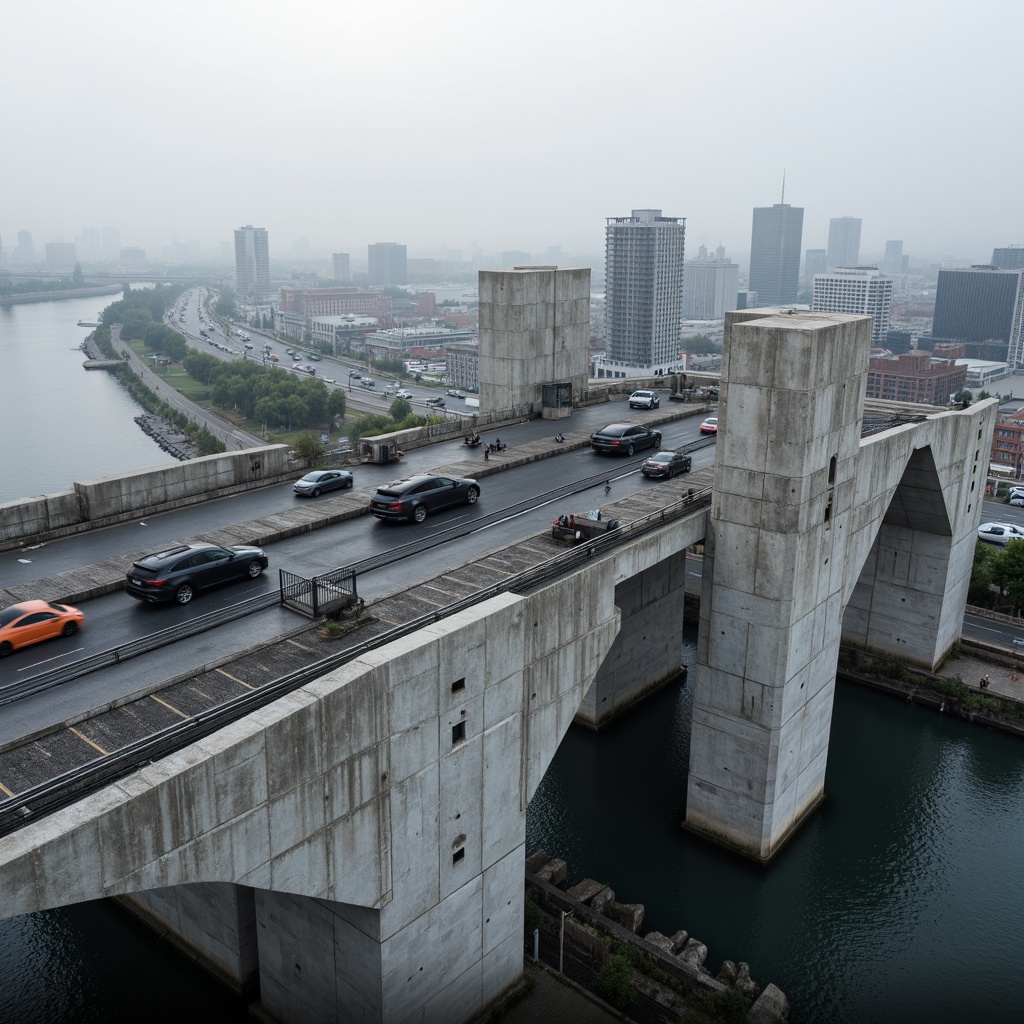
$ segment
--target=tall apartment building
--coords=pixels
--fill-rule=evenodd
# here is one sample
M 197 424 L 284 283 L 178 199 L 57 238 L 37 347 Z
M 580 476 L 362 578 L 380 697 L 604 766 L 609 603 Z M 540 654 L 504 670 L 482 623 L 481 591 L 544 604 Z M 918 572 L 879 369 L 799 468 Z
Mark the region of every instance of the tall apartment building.
M 756 292 L 759 305 L 764 306 L 788 305 L 796 302 L 798 290 L 802 232 L 803 209 L 780 203 L 770 207 L 754 208 L 753 213 L 750 259 L 749 290 Z
M 804 287 L 809 290 L 813 288 L 813 282 L 815 275 L 825 273 L 827 269 L 827 249 L 806 249 L 804 259 Z
M 240 298 L 260 298 L 270 293 L 269 254 L 268 234 L 266 228 L 255 228 L 251 225 L 246 225 L 234 231 L 236 280 L 236 292 Z
M 939 270 L 932 330 L 932 337 L 979 342 L 991 340 L 1008 343 L 1007 361 L 1014 367 L 1024 366 L 1024 347 L 1022 343 L 1022 317 L 1024 313 L 1024 270 L 1005 270 L 992 266 L 974 266 L 969 269 Z
M 369 285 L 389 287 L 408 284 L 407 267 L 407 247 L 403 244 L 387 242 L 368 244 L 368 253 Z
M 1013 245 L 994 249 L 991 264 L 999 269 L 1010 270 L 1024 269 L 1024 246 Z
M 709 258 L 706 247 L 701 246 L 696 258 L 686 262 L 683 283 L 682 316 L 687 319 L 714 320 L 724 319 L 725 312 L 735 309 L 738 289 L 738 265 L 725 258 L 724 248 L 719 246 L 714 258 Z
M 634 366 L 661 369 L 678 362 L 683 301 L 685 218 L 663 217 L 660 209 L 636 209 L 627 217 L 606 218 L 605 317 L 606 351 L 608 358 Z
M 832 270 L 838 267 L 856 267 L 859 263 L 860 240 L 862 223 L 861 219 L 850 216 L 830 219 L 827 255 L 827 269 Z
M 873 319 L 871 339 L 873 347 L 884 345 L 889 331 L 893 288 L 893 279 L 882 274 L 877 267 L 844 267 L 814 276 L 811 309 L 817 311 L 868 314 Z
M 24 230 L 20 230 L 17 235 L 18 241 L 17 251 L 18 255 L 18 260 L 22 263 L 32 263 L 35 259 L 35 253 L 31 232 Z
M 334 281 L 341 283 L 351 282 L 350 253 L 332 253 L 333 269 L 333 277 Z
M 902 240 L 888 240 L 885 244 L 885 250 L 880 270 L 892 277 L 903 273 L 904 258 L 902 250 L 903 244 Z

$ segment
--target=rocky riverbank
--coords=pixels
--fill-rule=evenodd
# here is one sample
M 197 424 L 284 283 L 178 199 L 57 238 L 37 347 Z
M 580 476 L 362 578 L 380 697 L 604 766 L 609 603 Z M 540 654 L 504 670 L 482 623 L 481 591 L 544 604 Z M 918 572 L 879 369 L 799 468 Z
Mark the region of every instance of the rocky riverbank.
M 148 412 L 135 417 L 135 421 L 145 433 L 152 437 L 161 449 L 182 461 L 198 457 L 202 454 L 187 434 L 183 433 L 177 426 L 160 416 Z

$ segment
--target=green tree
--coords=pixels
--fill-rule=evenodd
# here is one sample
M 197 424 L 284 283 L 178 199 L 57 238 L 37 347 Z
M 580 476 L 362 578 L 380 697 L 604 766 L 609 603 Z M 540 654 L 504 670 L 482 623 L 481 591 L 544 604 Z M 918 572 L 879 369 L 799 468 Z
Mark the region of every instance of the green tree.
M 225 290 L 220 293 L 214 305 L 214 310 L 218 315 L 229 318 L 233 318 L 236 313 L 236 300 L 235 293 L 231 290 Z
M 345 392 L 340 388 L 336 388 L 330 392 L 328 397 L 327 410 L 328 414 L 332 417 L 344 418 L 346 410 L 346 401 Z
M 396 423 L 400 422 L 412 413 L 412 407 L 409 401 L 403 398 L 397 398 L 391 403 L 389 411 L 391 417 Z
M 996 585 L 996 567 L 1001 555 L 995 548 L 979 539 L 976 544 L 968 595 L 968 602 L 973 605 L 988 608 L 993 606 L 999 596 L 993 589 Z
M 324 456 L 324 446 L 314 432 L 305 430 L 298 435 L 293 446 L 297 455 L 304 460 L 307 468 L 315 466 Z
M 960 391 L 953 396 L 953 402 L 956 403 L 961 404 L 966 408 L 971 404 L 972 398 L 972 392 L 965 388 Z
M 1000 590 L 1002 596 L 1011 609 L 1018 609 L 1024 606 L 1024 541 L 1015 541 L 1008 543 L 1003 551 L 996 557 L 993 574 L 993 580 Z

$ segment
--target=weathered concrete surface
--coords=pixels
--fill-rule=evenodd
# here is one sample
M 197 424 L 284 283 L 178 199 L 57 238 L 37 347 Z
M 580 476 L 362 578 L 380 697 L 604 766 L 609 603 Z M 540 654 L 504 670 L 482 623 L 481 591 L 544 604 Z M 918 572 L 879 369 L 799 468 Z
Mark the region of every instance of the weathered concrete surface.
M 288 458 L 288 445 L 271 445 L 267 447 L 201 457 L 184 462 L 74 483 L 73 490 L 36 498 L 27 498 L 0 504 L 0 547 L 7 548 L 34 540 L 53 538 L 113 524 L 138 515 L 145 515 L 261 486 L 291 477 L 295 471 Z
M 996 403 L 933 415 L 861 440 L 871 319 L 852 315 L 759 310 L 728 316 L 713 503 L 706 539 L 686 823 L 694 829 L 761 860 L 769 858 L 822 798 L 837 658 L 848 603 L 847 636 L 863 646 L 898 654 L 931 669 L 953 644 L 963 615 Z
M 378 1020 L 462 1020 L 515 979 L 521 969 L 522 883 L 526 808 L 618 628 L 610 559 L 526 597 L 503 595 L 363 657 L 234 724 L 68 808 L 0 840 L 0 883 L 5 917 L 99 897 L 202 883 L 230 883 L 256 888 L 261 983 L 268 1012 L 281 1021 L 318 1020 L 328 1007 Z M 304 966 L 301 985 L 293 984 L 295 962 Z M 324 941 L 336 954 L 323 963 Z
M 547 266 L 478 273 L 480 338 L 479 355 L 480 407 L 485 414 L 502 411 L 517 415 L 539 414 L 541 410 L 543 384 L 555 382 L 571 382 L 574 402 L 584 393 L 588 380 L 590 270 Z

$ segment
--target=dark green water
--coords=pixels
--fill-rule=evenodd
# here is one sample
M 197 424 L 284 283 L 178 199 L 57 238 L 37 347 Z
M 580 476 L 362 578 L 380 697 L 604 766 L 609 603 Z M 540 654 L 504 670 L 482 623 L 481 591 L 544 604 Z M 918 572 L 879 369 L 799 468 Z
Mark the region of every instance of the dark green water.
M 589 876 L 611 884 L 620 900 L 645 904 L 643 932 L 685 929 L 709 946 L 708 967 L 714 974 L 724 959 L 748 961 L 755 980 L 776 983 L 790 998 L 792 1024 L 812 1022 L 1015 1021 L 1022 1019 L 1024 922 L 1024 743 L 848 684 L 838 684 L 830 743 L 825 804 L 769 868 L 755 866 L 683 831 L 691 697 L 688 686 L 670 686 L 601 735 L 571 729 L 529 808 L 527 850 L 540 846 L 569 863 L 570 883 Z

